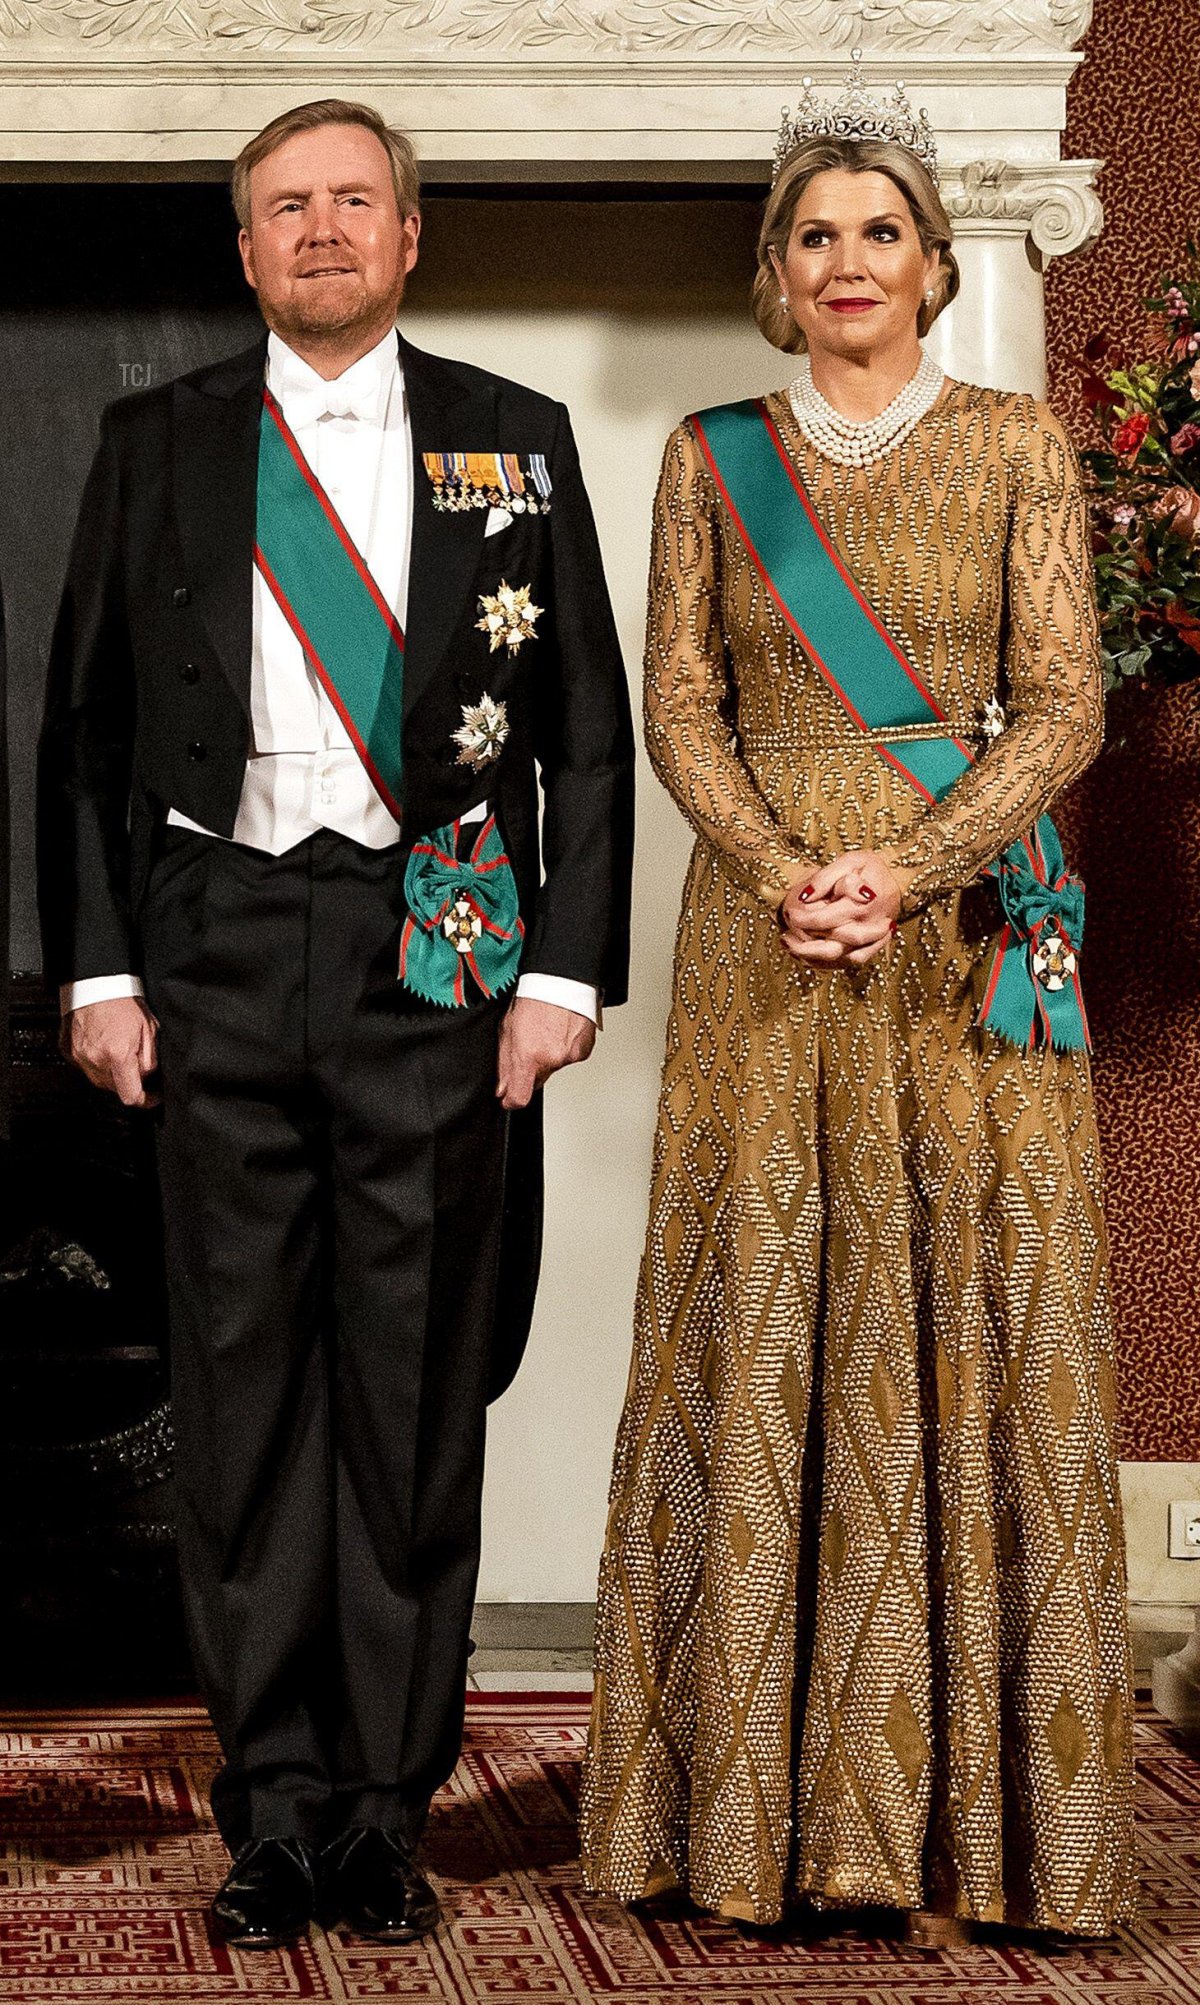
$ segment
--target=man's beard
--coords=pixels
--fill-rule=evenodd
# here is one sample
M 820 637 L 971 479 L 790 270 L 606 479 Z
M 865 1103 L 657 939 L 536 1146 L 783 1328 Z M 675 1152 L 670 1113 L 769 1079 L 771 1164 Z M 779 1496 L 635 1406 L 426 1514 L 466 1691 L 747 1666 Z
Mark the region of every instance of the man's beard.
M 370 326 L 385 314 L 391 302 L 385 297 L 371 297 L 358 273 L 350 273 L 345 283 L 333 287 L 302 279 L 283 304 L 276 307 L 272 316 L 267 316 L 277 332 L 286 339 L 289 334 L 312 337 L 329 336 L 353 333 L 356 328 Z

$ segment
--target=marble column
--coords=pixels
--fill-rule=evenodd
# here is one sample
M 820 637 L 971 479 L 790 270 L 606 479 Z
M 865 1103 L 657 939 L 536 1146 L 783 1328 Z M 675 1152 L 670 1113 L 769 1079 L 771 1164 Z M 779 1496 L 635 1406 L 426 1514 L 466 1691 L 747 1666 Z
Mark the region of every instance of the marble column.
M 960 297 L 938 321 L 928 340 L 931 352 L 951 375 L 992 387 L 1045 396 L 1047 383 L 1044 271 L 1049 259 L 1086 249 L 1100 234 L 1104 215 L 1093 185 L 1100 162 L 1066 161 L 1047 166 L 1019 167 L 996 161 L 978 161 L 962 167 L 943 188 L 962 276 Z
M 1152 1694 L 1156 1710 L 1178 1730 L 1189 1737 L 1200 1738 L 1200 1609 L 1196 1609 L 1193 1633 L 1182 1648 L 1170 1655 L 1156 1659 L 1152 1673 Z

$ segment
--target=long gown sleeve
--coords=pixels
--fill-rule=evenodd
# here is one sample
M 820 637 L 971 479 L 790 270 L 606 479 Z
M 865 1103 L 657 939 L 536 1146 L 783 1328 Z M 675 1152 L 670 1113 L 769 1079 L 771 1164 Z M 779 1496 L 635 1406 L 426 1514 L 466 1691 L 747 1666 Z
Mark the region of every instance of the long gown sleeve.
M 1085 500 L 1076 452 L 1059 422 L 1047 407 L 1023 398 L 1010 417 L 1005 445 L 1013 477 L 1006 563 L 1005 699 L 1009 726 L 943 800 L 916 823 L 910 837 L 885 854 L 904 890 L 903 911 L 908 914 L 971 880 L 1036 821 L 1058 795 L 1094 758 L 1103 740 L 1103 686 L 1098 643 L 1098 622 Z
M 814 868 L 768 805 L 738 753 L 731 721 L 734 699 L 721 610 L 721 550 L 715 489 L 690 430 L 681 425 L 668 440 L 654 506 L 644 684 L 645 739 L 652 767 L 694 829 L 716 847 L 742 886 L 771 907 L 778 908 L 790 887 Z

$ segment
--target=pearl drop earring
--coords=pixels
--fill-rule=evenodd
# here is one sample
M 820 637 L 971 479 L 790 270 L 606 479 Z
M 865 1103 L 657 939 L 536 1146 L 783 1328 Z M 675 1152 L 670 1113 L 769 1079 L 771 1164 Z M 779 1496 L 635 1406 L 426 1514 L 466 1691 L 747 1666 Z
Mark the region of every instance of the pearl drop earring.
M 780 297 L 780 303 L 786 308 L 789 304 L 788 296 L 784 293 L 781 292 Z

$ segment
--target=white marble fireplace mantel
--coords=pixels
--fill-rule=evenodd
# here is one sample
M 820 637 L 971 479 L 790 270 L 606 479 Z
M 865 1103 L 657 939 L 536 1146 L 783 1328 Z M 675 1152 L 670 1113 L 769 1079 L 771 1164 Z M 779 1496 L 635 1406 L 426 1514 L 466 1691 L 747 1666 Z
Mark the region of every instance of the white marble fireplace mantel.
M 643 180 L 711 184 L 762 180 L 784 102 L 795 98 L 803 73 L 833 85 L 858 46 L 878 82 L 902 76 L 939 131 L 946 189 L 974 306 L 947 316 L 934 343 L 948 367 L 984 380 L 1037 390 L 1045 388 L 1042 265 L 1094 241 L 1103 218 L 1093 185 L 1098 163 L 1060 160 L 1066 89 L 1092 0 L 592 0 L 128 0 L 0 0 L 0 173 L 11 179 L 79 176 L 188 178 L 222 173 L 245 138 L 288 103 L 325 95 L 363 95 L 415 135 L 428 179 L 483 182 Z
M 939 132 L 944 181 L 972 303 L 945 317 L 933 346 L 956 372 L 1010 387 L 1045 388 L 1042 265 L 1094 241 L 1103 216 L 1092 186 L 1099 163 L 1060 159 L 1066 91 L 1092 0 L 598 0 L 137 0 L 0 0 L 0 177 L 199 178 L 222 174 L 245 138 L 288 104 L 323 95 L 364 96 L 415 136 L 428 180 L 480 183 L 646 181 L 712 185 L 763 181 L 783 103 L 795 100 L 804 73 L 835 86 L 854 47 L 863 50 L 873 82 L 902 77 Z

